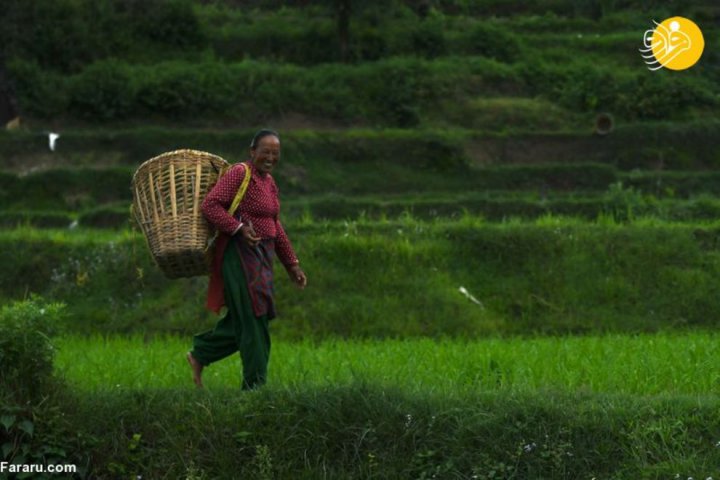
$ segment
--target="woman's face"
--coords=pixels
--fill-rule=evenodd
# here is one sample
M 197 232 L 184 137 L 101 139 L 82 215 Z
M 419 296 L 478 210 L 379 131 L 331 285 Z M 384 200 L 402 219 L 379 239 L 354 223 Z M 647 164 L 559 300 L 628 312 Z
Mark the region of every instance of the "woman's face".
M 278 162 L 280 157 L 280 141 L 275 135 L 267 135 L 259 140 L 258 144 L 255 148 L 251 148 L 250 153 L 252 162 L 261 174 L 270 173 Z

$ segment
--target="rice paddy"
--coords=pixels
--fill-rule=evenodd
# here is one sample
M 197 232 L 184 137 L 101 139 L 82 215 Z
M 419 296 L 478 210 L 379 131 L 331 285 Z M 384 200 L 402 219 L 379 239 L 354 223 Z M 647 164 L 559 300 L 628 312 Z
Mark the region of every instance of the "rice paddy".
M 268 387 L 273 388 L 298 388 L 351 385 L 359 382 L 401 390 L 407 394 L 449 397 L 488 392 L 528 393 L 539 390 L 552 390 L 571 393 L 646 395 L 712 395 L 720 389 L 720 333 L 689 332 L 634 335 L 493 338 L 471 341 L 446 339 L 370 340 L 330 340 L 319 342 L 274 342 L 272 349 Z M 68 336 L 57 340 L 56 368 L 75 389 L 90 391 L 192 387 L 189 369 L 184 356 L 191 344 L 191 337 L 168 337 L 145 340 L 141 337 L 99 336 L 86 337 Z M 206 368 L 204 378 L 208 390 L 239 387 L 241 371 L 239 355 L 235 355 Z

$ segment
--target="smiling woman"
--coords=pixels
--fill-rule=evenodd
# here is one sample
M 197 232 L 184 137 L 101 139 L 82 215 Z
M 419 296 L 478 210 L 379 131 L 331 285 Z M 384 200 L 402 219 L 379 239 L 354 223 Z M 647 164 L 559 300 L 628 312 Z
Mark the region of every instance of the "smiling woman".
M 186 355 L 193 372 L 193 380 L 198 387 L 202 387 L 202 370 L 206 366 L 239 351 L 243 362 L 243 389 L 252 389 L 265 383 L 270 352 L 270 340 L 268 322 L 276 316 L 274 301 L 272 261 L 276 253 L 293 281 L 299 288 L 304 288 L 307 280 L 279 218 L 280 207 L 277 187 L 271 174 L 280 159 L 280 140 L 277 131 L 261 130 L 254 137 L 250 146 L 250 160 L 233 166 L 216 184 L 203 202 L 202 209 L 205 216 L 221 233 L 217 245 L 212 267 L 207 306 L 217 313 L 223 305 L 227 306 L 227 312 L 214 329 L 194 336 L 193 350 Z M 237 210 L 230 207 L 241 197 Z M 227 209 L 236 212 L 231 215 Z

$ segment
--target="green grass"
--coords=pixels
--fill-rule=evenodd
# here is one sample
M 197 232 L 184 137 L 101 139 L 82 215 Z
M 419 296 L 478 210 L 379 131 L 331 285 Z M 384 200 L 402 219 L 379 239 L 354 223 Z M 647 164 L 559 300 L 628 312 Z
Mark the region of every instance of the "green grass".
M 720 335 L 716 332 L 679 334 L 586 336 L 582 337 L 493 338 L 470 341 L 443 339 L 403 339 L 372 341 L 274 342 L 271 356 L 270 383 L 274 389 L 325 388 L 365 383 L 380 388 L 398 389 L 406 394 L 447 398 L 483 393 L 524 394 L 545 390 L 570 393 L 653 396 L 664 395 L 713 395 L 720 386 Z M 92 335 L 88 337 L 68 336 L 58 339 L 56 368 L 72 387 L 84 392 L 180 388 L 191 388 L 190 371 L 183 354 L 191 347 L 191 337 L 158 337 L 146 339 L 140 336 L 125 337 Z M 205 384 L 211 390 L 221 390 L 240 386 L 240 356 L 234 355 L 205 369 Z
M 715 332 L 630 336 L 491 338 L 476 341 L 415 339 L 376 341 L 275 342 L 269 384 L 256 392 L 240 392 L 237 356 L 207 368 L 206 389 L 199 392 L 191 383 L 183 355 L 190 337 L 99 336 L 47 338 L 64 314 L 61 307 L 35 299 L 2 309 L 0 356 L 12 363 L 3 366 L 0 408 L 2 459 L 24 463 L 67 463 L 79 465 L 82 478 L 103 479 L 136 478 L 171 479 L 368 478 L 557 479 L 596 478 L 629 479 L 707 478 L 716 475 L 720 458 L 716 361 L 718 336 Z
M 206 369 L 206 390 L 195 391 L 184 357 L 190 338 L 66 337 L 57 340 L 57 370 L 70 387 L 56 399 L 63 413 L 51 426 L 73 432 L 63 440 L 73 458 L 88 458 L 91 478 L 225 479 L 244 478 L 368 479 L 429 478 L 485 479 L 635 479 L 706 478 L 717 475 L 720 458 L 717 388 L 718 335 L 714 332 L 677 335 L 488 339 L 471 342 L 443 340 L 331 341 L 316 343 L 275 342 L 270 367 L 270 383 L 258 392 L 239 391 L 239 363 L 236 356 Z M 43 432 L 48 418 L 36 418 L 36 429 Z
M 292 287 L 279 264 L 276 277 L 279 334 L 283 338 L 434 336 L 478 337 L 490 334 L 627 332 L 654 332 L 667 329 L 712 328 L 717 323 L 720 265 L 718 223 L 672 223 L 649 218 L 617 224 L 612 217 L 600 217 L 595 222 L 548 216 L 529 222 L 516 219 L 497 224 L 470 215 L 452 219 L 419 220 L 408 215 L 392 220 L 314 221 L 308 218 L 286 227 L 310 282 L 305 292 Z M 66 302 L 72 319 L 67 328 L 75 332 L 162 332 L 187 333 L 214 321 L 203 308 L 207 279 L 202 277 L 169 281 L 153 264 L 141 233 L 93 231 L 47 231 L 24 228 L 0 233 L 0 260 L 6 272 L 0 280 L 0 295 L 6 299 L 19 299 L 34 291 L 50 300 Z M 462 286 L 483 303 L 483 307 L 473 304 L 459 292 Z

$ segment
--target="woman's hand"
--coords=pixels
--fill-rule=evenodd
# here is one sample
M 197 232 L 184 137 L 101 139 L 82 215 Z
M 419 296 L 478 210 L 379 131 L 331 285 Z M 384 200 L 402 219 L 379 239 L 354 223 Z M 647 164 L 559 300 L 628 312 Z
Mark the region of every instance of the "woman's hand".
M 296 285 L 299 289 L 304 289 L 307 284 L 307 279 L 305 274 L 301 268 L 296 264 L 289 267 L 288 272 L 290 278 Z
M 261 239 L 255 232 L 251 222 L 247 222 L 249 223 L 244 225 L 240 228 L 240 233 L 242 237 L 247 243 L 249 246 L 253 247 L 257 246 Z

